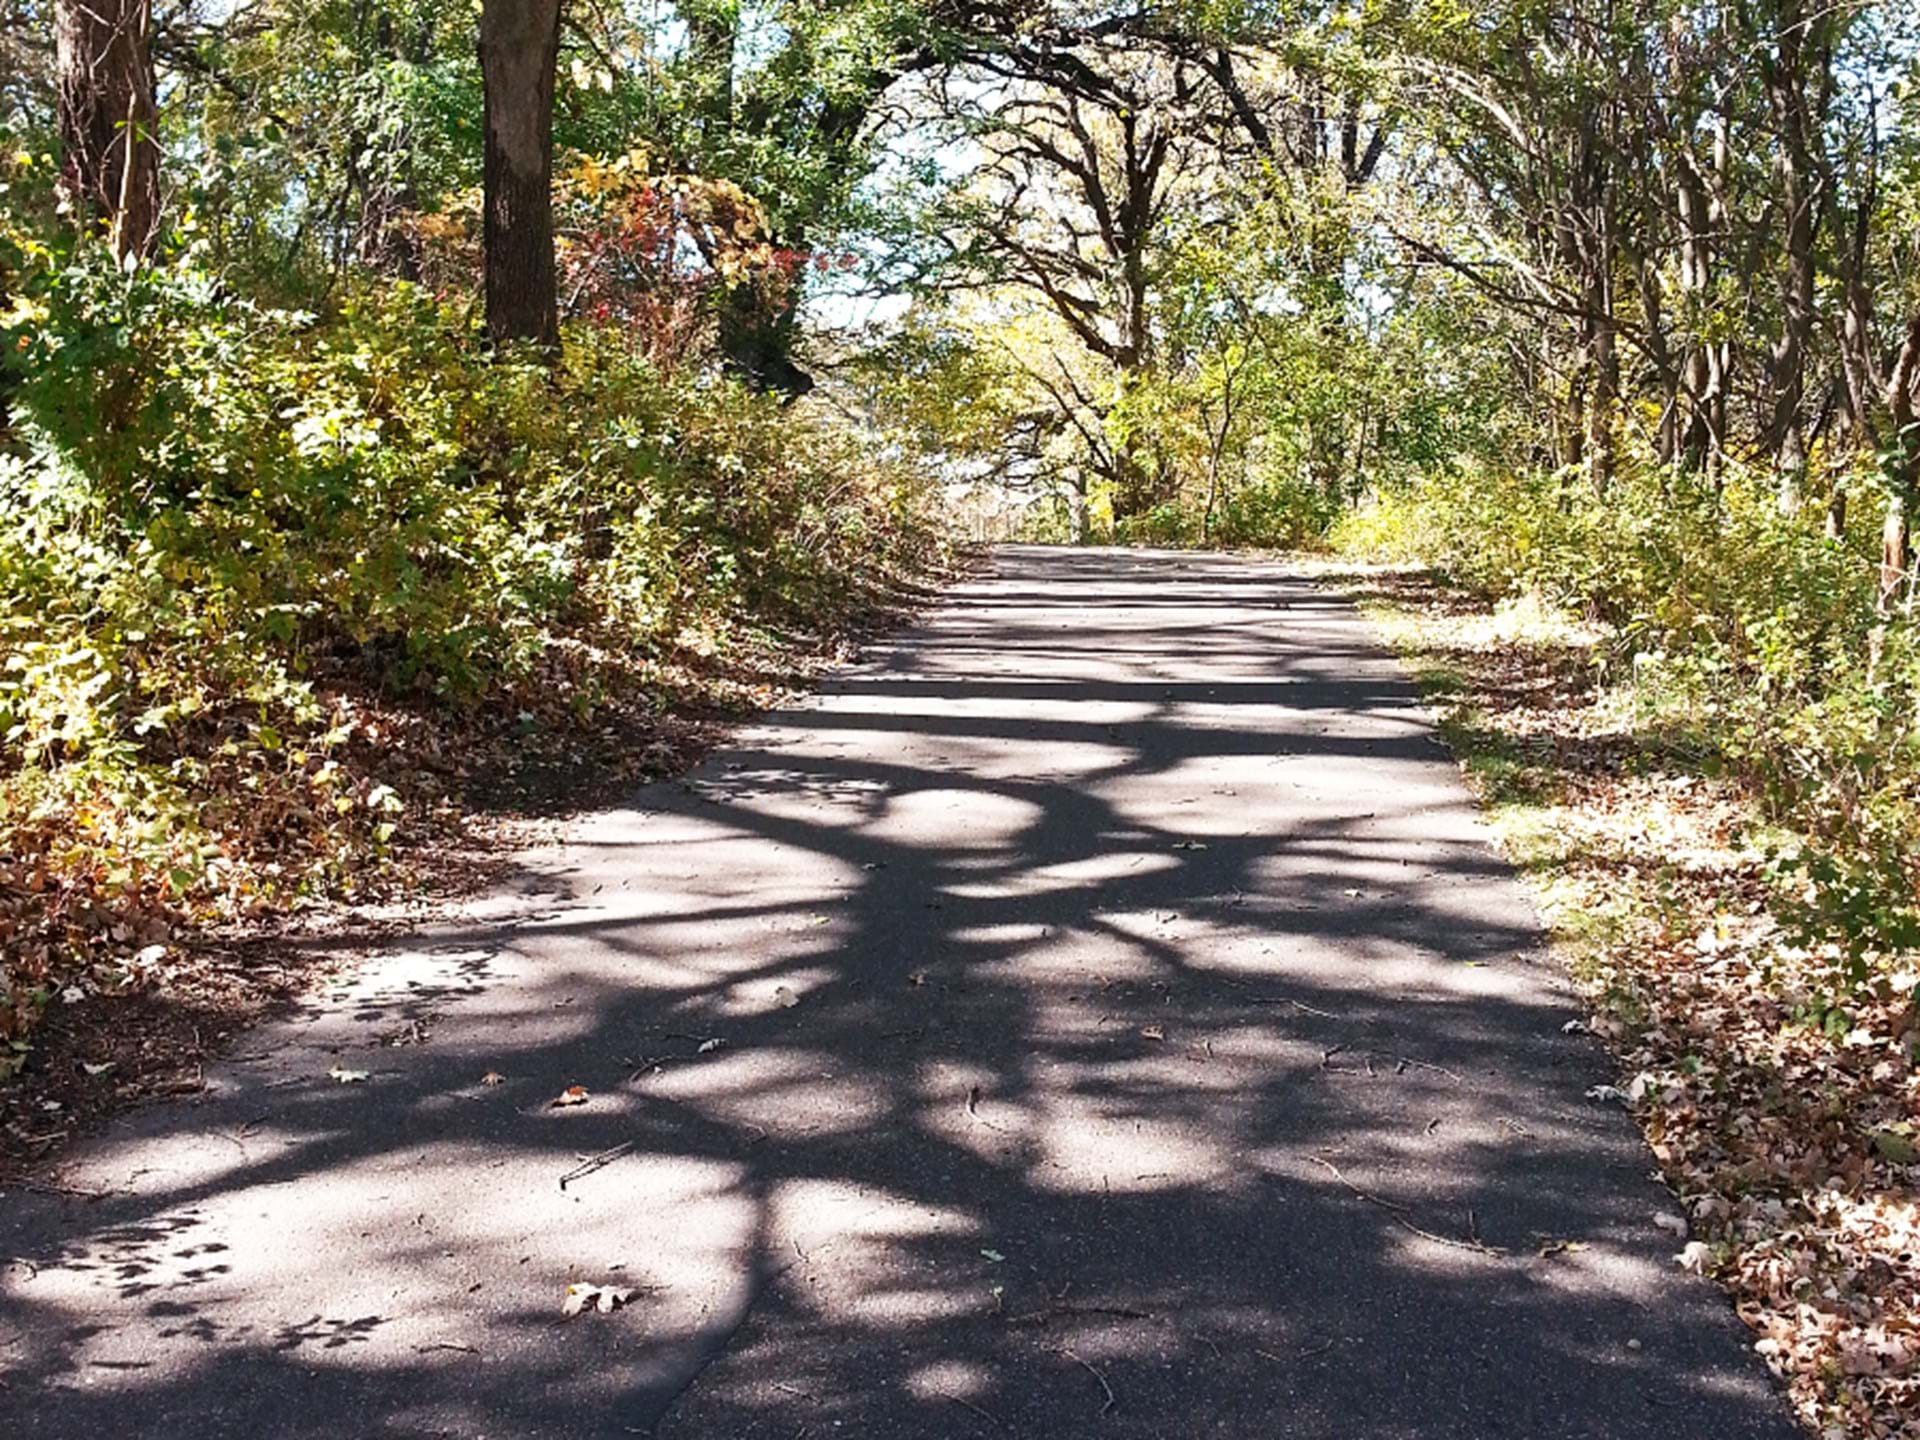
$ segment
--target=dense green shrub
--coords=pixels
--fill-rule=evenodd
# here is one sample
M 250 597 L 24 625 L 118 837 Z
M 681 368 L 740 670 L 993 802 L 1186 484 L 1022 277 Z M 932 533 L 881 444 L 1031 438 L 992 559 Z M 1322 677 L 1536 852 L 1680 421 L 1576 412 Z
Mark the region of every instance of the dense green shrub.
M 1866 523 L 1832 536 L 1820 509 L 1783 510 L 1766 478 L 1736 471 L 1717 486 L 1649 466 L 1634 466 L 1603 495 L 1563 475 L 1458 470 L 1385 491 L 1334 525 L 1333 540 L 1348 552 L 1428 564 L 1457 583 L 1488 596 L 1528 591 L 1602 621 L 1610 638 L 1604 656 L 1641 700 L 1700 739 L 1710 756 L 1752 782 L 1772 817 L 1805 837 L 1779 858 L 1780 915 L 1792 938 L 1811 949 L 1838 947 L 1837 983 L 1852 988 L 1874 980 L 1877 959 L 1909 949 L 1920 935 L 1915 889 L 1920 853 L 1920 646 L 1910 617 L 1878 613 L 1874 534 Z M 1878 520 L 1863 502 L 1852 512 Z
M 1 328 L 9 408 L 0 479 L 0 889 L 20 899 L 0 909 L 0 1043 L 18 1042 L 50 983 L 112 978 L 177 925 L 349 886 L 411 826 L 420 789 L 380 733 L 382 713 L 535 713 L 585 725 L 602 695 L 676 648 L 723 653 L 756 625 L 820 626 L 926 556 L 921 483 L 905 465 L 884 463 L 846 425 L 715 380 L 661 376 L 614 332 L 579 328 L 556 369 L 486 353 L 470 313 L 403 282 L 343 281 L 323 313 L 268 310 L 238 296 L 190 259 L 123 272 L 88 254 L 71 260 L 15 242 L 11 270 L 22 279 Z
M 1218 500 L 1210 515 L 1203 500 L 1183 498 L 1162 505 L 1119 526 L 1117 538 L 1124 543 L 1182 546 L 1214 545 L 1255 549 L 1308 550 L 1323 547 L 1327 531 L 1342 508 L 1340 498 L 1301 478 L 1287 475 L 1254 481 Z

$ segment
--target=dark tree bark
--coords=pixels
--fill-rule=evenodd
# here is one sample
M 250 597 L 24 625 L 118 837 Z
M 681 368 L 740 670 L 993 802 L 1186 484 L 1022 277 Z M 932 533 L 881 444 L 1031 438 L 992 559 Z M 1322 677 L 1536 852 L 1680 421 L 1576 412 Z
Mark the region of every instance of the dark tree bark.
M 158 237 L 160 207 L 155 84 L 151 60 L 151 20 L 149 0 L 57 0 L 55 19 L 58 127 L 62 153 L 61 185 L 66 198 L 83 227 L 101 227 L 119 260 L 149 255 Z
M 1806 374 L 1815 325 L 1818 264 L 1816 253 L 1820 207 L 1817 148 L 1831 77 L 1830 11 L 1805 12 L 1800 0 L 1782 0 L 1774 15 L 1773 49 L 1761 49 L 1759 66 L 1775 127 L 1784 253 L 1778 284 L 1780 328 L 1768 355 L 1769 412 L 1765 422 L 1766 442 L 1776 461 L 1782 507 L 1791 509 L 1800 502 L 1806 466 Z
M 1581 302 L 1585 312 L 1582 324 L 1592 383 L 1586 420 L 1585 452 L 1589 482 L 1596 494 L 1605 494 L 1612 484 L 1616 465 L 1616 429 L 1621 391 L 1621 377 L 1613 294 L 1614 253 L 1612 203 L 1601 146 L 1585 138 L 1576 182 L 1581 221 L 1576 246 L 1579 262 Z
M 1883 525 L 1879 593 L 1879 612 L 1889 614 L 1896 608 L 1912 562 L 1912 513 L 1920 486 L 1920 316 L 1916 316 L 1908 327 L 1888 380 L 1887 399 L 1894 450 L 1887 467 L 1888 502 Z
M 1679 227 L 1679 268 L 1684 313 L 1690 326 L 1697 325 L 1715 286 L 1716 237 L 1725 227 L 1725 213 L 1710 177 L 1725 167 L 1701 163 L 1684 140 L 1673 161 L 1675 214 Z M 1724 445 L 1729 342 L 1689 334 L 1685 339 L 1680 382 L 1686 410 L 1677 419 L 1678 458 L 1683 467 L 1694 472 L 1717 474 Z
M 729 368 L 756 391 L 797 399 L 814 390 L 816 381 L 792 359 L 799 332 L 799 299 L 805 276 L 802 271 L 776 288 L 769 282 L 743 281 L 725 295 L 717 315 L 718 341 Z
M 485 298 L 489 335 L 496 344 L 527 340 L 551 352 L 559 345 L 556 269 L 552 205 L 553 107 L 560 20 L 560 0 L 482 0 L 479 49 L 484 89 L 484 210 Z

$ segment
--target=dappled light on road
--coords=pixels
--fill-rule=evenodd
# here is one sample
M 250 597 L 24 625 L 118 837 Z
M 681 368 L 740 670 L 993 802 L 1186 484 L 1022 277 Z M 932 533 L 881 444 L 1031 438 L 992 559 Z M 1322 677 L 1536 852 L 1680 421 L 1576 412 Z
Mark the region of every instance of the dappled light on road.
M 517 913 L 414 939 L 408 969 L 377 960 L 348 995 L 320 1002 L 225 1068 L 205 1102 L 150 1110 L 91 1149 L 66 1179 L 105 1198 L 10 1197 L 0 1291 L 9 1409 L 31 1430 L 110 1433 L 134 1413 L 145 1435 L 336 1436 L 347 1412 L 370 1434 L 809 1436 L 1782 1437 L 1792 1433 L 1717 1294 L 1673 1268 L 1644 1148 L 1622 1113 L 1587 1098 L 1605 1063 L 1579 1035 L 1520 888 L 1495 857 L 1413 694 L 1349 608 L 1279 566 L 1194 556 L 1020 551 L 802 706 L 766 718 L 684 783 L 651 788 L 532 861 Z M 561 1322 L 562 1292 L 576 1281 L 630 1289 L 625 1307 Z

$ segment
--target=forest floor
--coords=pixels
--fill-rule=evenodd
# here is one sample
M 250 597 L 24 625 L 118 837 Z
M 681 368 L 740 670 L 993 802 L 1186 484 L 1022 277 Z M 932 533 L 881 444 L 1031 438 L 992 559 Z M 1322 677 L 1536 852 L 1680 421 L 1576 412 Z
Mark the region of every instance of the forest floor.
M 1290 1436 L 1791 1437 L 1795 1427 L 1720 1292 L 1674 1262 L 1690 1230 L 1609 1083 L 1616 1074 L 1412 686 L 1354 607 L 1292 566 L 1233 557 L 1011 548 L 923 620 L 725 743 L 683 780 L 649 786 L 528 852 L 464 918 L 397 939 L 206 1072 L 195 1095 L 133 1113 L 0 1202 L 0 1360 L 8 1413 L 45 1440 L 110 1432 L 138 1413 L 145 1436 L 333 1437 L 342 1433 L 706 1437 L 825 1435 L 1248 1436 L 1285 1414 Z
M 1786 947 L 1771 915 L 1775 902 L 1764 858 L 1771 835 L 1758 800 L 1713 743 L 1713 731 L 1605 671 L 1602 631 L 1519 598 L 1490 608 L 1415 572 L 1323 570 L 1352 590 L 1413 667 L 1509 858 L 1529 879 L 1589 1009 L 1586 1021 L 1621 1063 L 1618 1100 L 1634 1114 L 1687 1217 L 1683 1263 L 1724 1283 L 1810 1432 L 1827 1437 L 1920 1437 L 1920 1167 L 1914 1136 L 1920 1113 L 1912 975 L 1899 975 L 1881 996 L 1854 995 L 1843 1011 L 1823 1009 L 1803 956 Z

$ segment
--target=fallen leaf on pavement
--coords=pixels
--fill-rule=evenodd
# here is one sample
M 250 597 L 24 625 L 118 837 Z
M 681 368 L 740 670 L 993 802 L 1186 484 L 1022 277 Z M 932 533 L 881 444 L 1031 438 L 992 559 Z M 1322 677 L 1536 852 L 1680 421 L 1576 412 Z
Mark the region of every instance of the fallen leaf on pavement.
M 590 1308 L 602 1314 L 610 1313 L 628 1303 L 634 1292 L 628 1289 L 580 1283 L 568 1285 L 563 1303 L 563 1315 L 570 1317 L 577 1316 Z
M 369 1072 L 363 1070 L 351 1069 L 336 1065 L 330 1069 L 329 1074 L 336 1082 L 343 1084 L 363 1083 L 369 1078 Z
M 551 1108 L 562 1108 L 582 1105 L 588 1102 L 589 1093 L 585 1087 L 576 1084 L 568 1087 L 559 1094 L 551 1103 Z
M 484 1086 L 497 1086 L 504 1083 L 505 1077 L 497 1071 L 490 1071 L 481 1077 L 480 1083 Z

